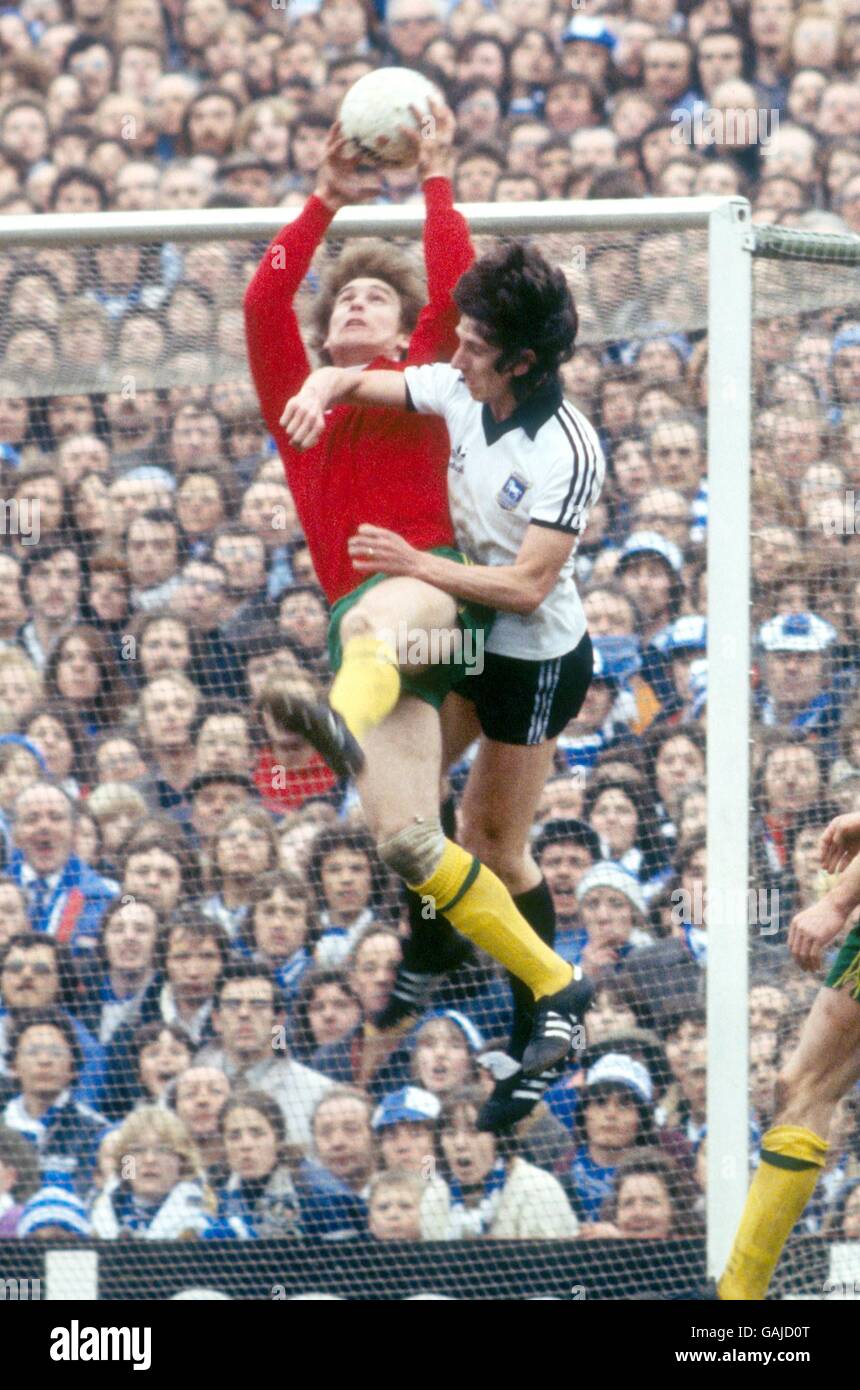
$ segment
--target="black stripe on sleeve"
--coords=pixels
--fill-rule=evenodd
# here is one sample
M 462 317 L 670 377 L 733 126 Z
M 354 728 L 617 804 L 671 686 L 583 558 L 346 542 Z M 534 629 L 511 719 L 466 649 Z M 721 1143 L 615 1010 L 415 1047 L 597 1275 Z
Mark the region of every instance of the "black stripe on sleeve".
M 529 525 L 536 526 L 563 532 L 570 535 L 580 535 L 579 529 L 573 525 L 539 519 L 534 517 L 529 517 Z
M 556 411 L 555 417 L 559 422 L 570 444 L 573 456 L 573 469 L 570 486 L 564 500 L 557 521 L 561 524 L 564 513 L 568 506 L 576 483 L 578 458 L 576 446 L 567 425 L 561 416 L 560 411 Z
M 586 462 L 580 482 L 573 499 L 573 511 L 580 511 L 591 502 L 598 473 L 596 452 L 579 423 L 564 404 L 560 409 L 581 444 Z
M 415 407 L 408 383 L 404 375 L 405 399 L 405 407 L 407 411 L 415 411 Z
M 564 529 L 569 529 L 570 513 L 578 510 L 579 500 L 583 494 L 583 487 L 587 487 L 589 477 L 593 475 L 593 466 L 589 460 L 585 441 L 581 437 L 579 430 L 575 422 L 563 414 L 561 408 L 554 414 L 565 434 L 571 447 L 573 468 L 570 484 L 557 518 L 557 524 Z

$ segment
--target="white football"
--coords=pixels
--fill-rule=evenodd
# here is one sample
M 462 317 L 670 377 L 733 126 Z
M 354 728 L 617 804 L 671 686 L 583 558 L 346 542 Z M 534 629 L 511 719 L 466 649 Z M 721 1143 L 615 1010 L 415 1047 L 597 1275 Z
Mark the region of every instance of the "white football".
M 338 117 L 343 133 L 351 142 L 353 154 L 360 152 L 375 164 L 404 167 L 414 163 L 414 147 L 401 133 L 401 126 L 420 127 L 410 109 L 413 105 L 424 115 L 430 116 L 430 101 L 442 102 L 443 98 L 437 87 L 420 73 L 401 67 L 385 67 L 373 71 L 359 78 L 343 97 Z

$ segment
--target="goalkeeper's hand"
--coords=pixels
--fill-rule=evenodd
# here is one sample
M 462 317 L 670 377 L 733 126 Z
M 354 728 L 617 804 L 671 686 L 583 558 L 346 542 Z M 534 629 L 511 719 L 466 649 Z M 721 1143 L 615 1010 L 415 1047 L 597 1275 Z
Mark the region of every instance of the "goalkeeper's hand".
M 362 156 L 352 151 L 351 143 L 343 134 L 339 122 L 335 122 L 328 133 L 322 162 L 317 173 L 315 193 L 334 213 L 343 207 L 376 200 L 381 190 L 381 179 L 379 170 L 362 163 Z
M 434 176 L 451 177 L 454 163 L 454 140 L 457 128 L 456 118 L 445 102 L 431 101 L 429 105 L 429 115 L 423 116 L 416 112 L 419 117 L 420 133 L 417 161 L 419 175 L 422 181 Z
M 798 965 L 805 971 L 815 972 L 821 969 L 823 951 L 846 927 L 846 914 L 836 907 L 828 894 L 818 902 L 796 915 L 792 920 L 789 931 L 789 947 Z
M 860 811 L 836 816 L 830 823 L 824 833 L 821 843 L 821 861 L 824 869 L 832 873 L 842 872 L 860 851 Z
M 454 161 L 454 138 L 456 134 L 456 117 L 444 101 L 430 100 L 427 113 L 413 105 L 409 107 L 413 120 L 400 126 L 400 138 L 411 148 L 411 157 L 406 167 L 416 166 L 420 181 L 436 176 L 451 177 Z

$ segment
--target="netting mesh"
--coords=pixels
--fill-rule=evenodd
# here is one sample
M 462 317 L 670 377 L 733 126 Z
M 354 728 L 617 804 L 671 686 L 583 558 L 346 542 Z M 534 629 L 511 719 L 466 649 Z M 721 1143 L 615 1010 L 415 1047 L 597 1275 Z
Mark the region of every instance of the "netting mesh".
M 750 922 L 750 1106 L 759 1133 L 767 1129 L 773 1115 L 775 1074 L 791 1055 L 814 995 L 837 961 L 845 933 L 826 954 L 825 968 L 818 976 L 801 974 L 787 947 L 792 917 L 814 904 L 833 880 L 821 869 L 819 838 L 833 816 L 860 810 L 860 737 L 858 733 L 858 632 L 860 628 L 860 569 L 857 543 L 860 418 L 860 277 L 856 245 L 761 228 L 762 258 L 754 262 L 755 349 L 752 479 L 753 787 L 751 828 L 752 874 L 764 916 Z M 856 1292 L 856 1238 L 857 1095 L 853 1088 L 838 1105 L 829 1134 L 830 1149 L 824 1173 L 778 1269 L 775 1292 L 798 1298 Z M 851 943 L 832 981 L 850 968 Z
M 246 242 L 5 252 L 0 381 L 5 529 L 0 590 L 0 819 L 6 850 L 0 893 L 2 1036 L 0 1174 L 13 1173 L 0 1214 L 0 1233 L 100 1249 L 97 1289 L 103 1297 L 166 1297 L 195 1285 L 260 1299 L 323 1291 L 343 1297 L 679 1297 L 704 1276 L 706 907 L 705 900 L 707 245 L 703 231 L 537 235 L 536 245 L 568 274 L 581 317 L 580 348 L 563 372 L 566 394 L 599 428 L 608 463 L 606 485 L 578 548 L 577 575 L 596 652 L 596 674 L 581 713 L 563 732 L 533 821 L 533 853 L 553 897 L 559 953 L 596 979 L 596 1000 L 575 1058 L 511 1138 L 476 1134 L 473 1121 L 511 1046 L 513 996 L 503 969 L 438 923 L 433 991 L 417 1017 L 380 1031 L 372 1022 L 389 1001 L 406 944 L 428 926 L 379 860 L 356 795 L 299 737 L 273 745 L 258 711 L 261 688 L 274 673 L 323 693 L 332 679 L 325 645 L 329 610 L 245 361 L 241 295 L 266 248 Z M 811 612 L 836 630 L 801 707 L 790 668 L 791 710 L 777 705 L 767 656 L 758 661 L 754 888 L 780 894 L 778 914 L 753 929 L 751 1158 L 772 1106 L 773 1069 L 812 988 L 789 964 L 784 940 L 791 909 L 815 888 L 808 834 L 833 805 L 860 807 L 860 727 L 852 701 L 860 589 L 846 503 L 858 461 L 857 271 L 756 262 L 754 517 L 755 628 Z M 835 1235 L 854 1161 L 854 1113 L 846 1102 L 833 1166 L 805 1229 Z M 307 344 L 323 275 L 344 247 L 333 237 L 319 247 L 294 301 Z M 474 746 L 448 770 L 455 816 L 468 789 Z M 608 861 L 623 873 L 579 893 L 585 872 Z

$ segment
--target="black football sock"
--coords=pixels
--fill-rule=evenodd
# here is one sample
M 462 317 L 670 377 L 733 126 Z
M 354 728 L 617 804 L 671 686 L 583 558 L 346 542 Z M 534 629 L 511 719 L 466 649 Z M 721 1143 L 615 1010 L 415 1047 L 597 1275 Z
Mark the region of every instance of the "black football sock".
M 550 947 L 554 945 L 556 930 L 556 921 L 554 905 L 546 882 L 543 878 L 535 887 L 514 897 L 515 906 L 541 939 Z M 514 1059 L 521 1061 L 525 1049 L 530 1039 L 533 1023 L 533 1010 L 534 1000 L 531 990 L 521 981 L 509 973 L 514 1006 L 509 1052 Z

